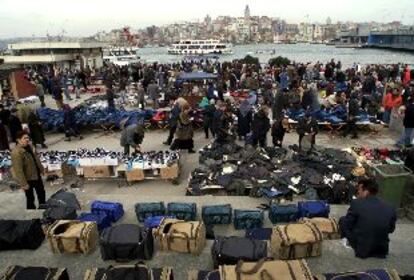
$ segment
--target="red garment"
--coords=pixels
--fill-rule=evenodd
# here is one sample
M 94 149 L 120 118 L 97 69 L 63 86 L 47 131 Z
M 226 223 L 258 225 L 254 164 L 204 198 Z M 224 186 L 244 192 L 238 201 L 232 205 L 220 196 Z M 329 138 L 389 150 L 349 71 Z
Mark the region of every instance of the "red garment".
M 401 95 L 395 96 L 395 98 L 391 92 L 390 92 L 388 93 L 387 93 L 383 101 L 383 108 L 384 106 L 385 110 L 389 110 L 400 106 L 402 105 L 402 99 Z
M 405 70 L 403 78 L 403 83 L 405 86 L 409 84 L 411 80 L 411 72 L 409 68 L 407 67 Z

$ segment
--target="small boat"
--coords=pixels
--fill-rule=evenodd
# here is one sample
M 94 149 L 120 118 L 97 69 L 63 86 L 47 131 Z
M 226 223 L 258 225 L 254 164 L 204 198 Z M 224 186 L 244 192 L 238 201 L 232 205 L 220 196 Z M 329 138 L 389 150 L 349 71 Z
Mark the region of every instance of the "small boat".
M 198 55 L 213 54 L 220 55 L 231 54 L 233 53 L 231 44 L 222 43 L 218 40 L 181 40 L 176 42 L 170 46 L 167 50 L 169 54 L 178 55 Z
M 125 66 L 136 63 L 140 62 L 140 58 L 137 54 L 138 48 L 132 47 L 109 47 L 111 48 L 104 49 L 103 52 L 103 58 L 104 62 L 109 63 L 111 63 L 120 66 Z

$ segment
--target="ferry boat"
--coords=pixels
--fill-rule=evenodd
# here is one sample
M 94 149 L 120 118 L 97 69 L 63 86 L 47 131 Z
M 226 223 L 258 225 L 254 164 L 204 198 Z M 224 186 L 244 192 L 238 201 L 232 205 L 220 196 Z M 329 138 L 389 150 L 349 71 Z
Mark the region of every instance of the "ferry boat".
M 196 55 L 215 54 L 219 55 L 223 54 L 232 54 L 232 44 L 219 43 L 221 42 L 218 40 L 181 40 L 174 43 L 167 49 L 169 54 L 178 55 Z
M 138 48 L 130 47 L 110 47 L 112 48 L 104 49 L 103 52 L 103 58 L 104 62 L 109 63 L 111 63 L 120 66 L 125 66 L 136 63 L 140 62 L 140 58 L 137 54 Z

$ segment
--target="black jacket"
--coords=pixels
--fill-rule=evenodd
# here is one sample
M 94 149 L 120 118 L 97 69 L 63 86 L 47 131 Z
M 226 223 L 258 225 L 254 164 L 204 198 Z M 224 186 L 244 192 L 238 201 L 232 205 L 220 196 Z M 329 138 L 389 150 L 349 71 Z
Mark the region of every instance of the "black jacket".
M 359 104 L 357 99 L 355 98 L 351 98 L 349 102 L 349 117 L 355 117 L 359 115 Z
M 310 123 L 308 123 L 306 119 L 303 117 L 299 119 L 297 126 L 297 132 L 299 135 L 303 135 L 306 133 L 318 133 L 318 129 L 319 129 L 317 121 L 313 118 L 312 117 Z
M 406 105 L 406 109 L 404 119 L 403 121 L 404 127 L 409 128 L 414 128 L 414 103 L 410 103 Z
M 253 136 L 255 136 L 257 138 L 261 138 L 266 137 L 267 133 L 270 128 L 270 121 L 268 117 L 262 112 L 264 111 L 259 111 L 254 117 L 252 124 L 252 128 Z
M 351 246 L 354 248 L 356 257 L 362 258 L 375 257 L 384 258 L 388 253 L 388 247 L 389 241 L 388 234 L 392 233 L 395 229 L 396 217 L 395 209 L 375 196 L 370 196 L 363 199 L 357 199 L 352 201 L 346 215 L 340 219 L 339 223 L 342 237 L 347 238 Z

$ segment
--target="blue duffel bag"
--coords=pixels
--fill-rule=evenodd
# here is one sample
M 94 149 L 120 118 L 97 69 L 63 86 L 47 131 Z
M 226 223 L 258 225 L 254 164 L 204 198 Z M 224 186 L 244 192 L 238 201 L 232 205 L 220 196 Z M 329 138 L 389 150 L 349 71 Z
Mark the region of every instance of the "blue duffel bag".
M 309 218 L 320 217 L 324 217 L 329 218 L 330 208 L 329 204 L 325 201 L 319 200 L 315 201 L 304 201 L 298 202 L 299 219 L 300 218 Z
M 144 226 L 147 228 L 153 229 L 154 228 L 158 228 L 162 221 L 167 218 L 176 218 L 173 216 L 150 216 L 152 217 L 148 217 L 145 219 Z
M 167 208 L 167 215 L 175 216 L 176 218 L 180 220 L 191 221 L 196 221 L 197 207 L 195 203 L 168 203 Z
M 315 279 L 320 280 L 356 280 L 374 280 L 372 279 L 381 280 L 399 280 L 400 278 L 397 271 L 393 269 L 374 269 L 361 272 L 357 272 L 335 273 L 329 273 L 315 276 Z
M 91 212 L 97 214 L 101 213 L 105 213 L 109 218 L 111 222 L 112 223 L 116 222 L 124 215 L 124 211 L 123 207 L 121 203 L 114 202 L 98 201 L 94 201 L 91 206 Z
M 299 216 L 298 209 L 297 205 L 292 204 L 288 205 L 284 205 L 272 204 L 270 205 L 269 214 L 269 219 L 273 224 L 282 223 L 288 223 L 297 221 Z
M 135 206 L 135 211 L 137 218 L 139 222 L 143 223 L 148 217 L 161 216 L 165 215 L 165 206 L 163 202 L 153 202 L 149 203 L 137 203 Z
M 236 230 L 245 230 L 257 228 L 262 228 L 263 224 L 264 216 L 263 211 L 257 210 L 234 210 L 234 226 Z
M 203 222 L 207 225 L 225 224 L 229 224 L 231 223 L 232 215 L 232 208 L 230 204 L 224 204 L 226 205 L 221 205 L 203 206 L 202 209 L 202 218 Z
M 104 213 L 81 213 L 77 219 L 78 220 L 85 222 L 96 222 L 99 231 L 101 231 L 106 228 L 111 226 L 111 221 L 109 217 Z

